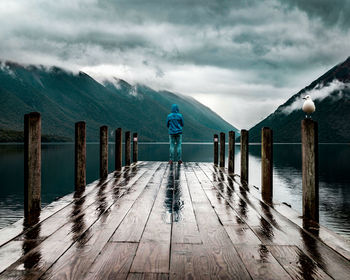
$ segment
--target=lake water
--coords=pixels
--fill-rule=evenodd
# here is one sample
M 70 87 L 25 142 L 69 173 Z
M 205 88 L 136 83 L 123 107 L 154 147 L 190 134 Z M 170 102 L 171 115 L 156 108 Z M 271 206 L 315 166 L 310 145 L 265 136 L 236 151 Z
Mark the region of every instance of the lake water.
M 320 186 L 320 223 L 350 239 L 350 144 L 320 144 L 319 148 Z M 14 222 L 23 216 L 23 144 L 0 144 L 0 229 Z M 42 144 L 42 200 L 43 206 L 64 195 L 70 193 L 74 190 L 74 144 Z M 302 193 L 301 182 L 301 144 L 274 144 L 274 200 L 287 203 L 301 213 L 301 197 Z M 184 143 L 183 148 L 183 161 L 212 162 L 213 158 L 213 144 L 198 144 Z M 146 144 L 139 143 L 139 160 L 151 160 L 168 161 L 168 143 Z M 260 187 L 260 145 L 249 145 L 249 183 Z M 99 144 L 89 143 L 87 147 L 87 182 L 91 182 L 99 177 Z M 109 170 L 113 172 L 114 164 L 114 144 L 109 144 Z M 237 144 L 235 156 L 236 173 L 239 173 L 240 148 Z

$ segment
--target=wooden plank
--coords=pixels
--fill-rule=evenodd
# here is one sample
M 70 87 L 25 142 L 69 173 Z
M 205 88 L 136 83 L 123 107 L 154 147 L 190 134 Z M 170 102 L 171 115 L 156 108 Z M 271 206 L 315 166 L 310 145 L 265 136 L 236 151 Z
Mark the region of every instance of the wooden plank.
M 29 230 L 29 228 L 24 225 L 24 219 L 21 219 L 14 223 L 0 230 L 0 248 L 7 243 Z M 41 223 L 50 217 L 66 207 L 72 203 L 73 199 L 73 192 L 63 197 L 58 200 L 53 202 L 42 209 L 40 214 L 39 223 Z M 95 187 L 99 184 L 100 180 L 95 180 L 95 181 L 87 185 L 85 191 L 83 195 L 84 196 L 93 191 L 94 191 Z M 105 183 L 107 183 L 107 181 L 112 179 L 113 175 L 111 173 Z
M 348 279 L 350 274 L 350 262 L 345 258 L 322 242 L 315 238 L 311 235 L 300 229 L 301 238 L 295 242 L 303 253 L 305 254 L 315 262 L 330 276 L 335 279 Z M 293 229 L 288 228 L 287 231 L 292 231 Z
M 170 279 L 209 279 L 213 276 L 217 274 L 215 268 L 212 264 L 215 263 L 215 259 L 213 262 L 212 255 L 207 255 L 204 245 L 194 244 L 174 244 L 172 248 L 171 256 Z
M 93 264 L 89 270 L 89 272 L 85 279 L 127 279 L 128 274 L 134 256 L 138 245 L 137 243 L 121 243 L 109 242 Z
M 295 279 L 333 279 L 328 275 L 312 260 L 297 247 L 295 246 L 285 246 L 277 245 L 275 246 L 267 246 L 268 249 L 272 254 L 290 275 Z M 349 275 L 347 275 L 347 280 Z M 340 277 L 336 279 L 341 279 Z
M 79 246 L 81 246 L 89 240 L 93 240 L 89 232 L 90 226 L 94 224 L 101 216 L 101 212 L 97 211 L 98 204 L 96 205 L 92 204 L 86 208 L 81 207 L 85 204 L 83 202 L 77 201 L 72 210 L 70 221 L 52 235 L 46 239 L 33 249 L 28 252 L 16 262 L 7 269 L 4 274 L 14 273 L 10 271 L 21 269 L 22 264 L 30 263 L 28 270 L 34 271 L 38 271 L 42 274 L 64 253 L 75 243 L 77 245 L 71 250 L 76 250 L 76 257 L 81 259 L 78 263 L 84 263 L 84 258 Z M 115 202 L 112 198 L 107 206 L 105 211 L 107 211 L 111 204 Z M 138 181 L 130 180 L 130 186 L 131 186 Z M 59 263 L 70 263 L 70 261 L 66 262 L 63 260 Z M 71 260 L 73 262 L 72 267 L 76 264 Z M 61 267 L 59 264 L 55 267 Z M 86 256 L 91 257 L 87 253 Z M 51 271 L 55 271 L 54 267 Z M 47 275 L 51 275 L 49 271 Z M 126 192 L 127 188 L 123 191 Z M 36 263 L 35 260 L 39 260 Z M 95 247 L 90 247 L 91 248 L 97 248 Z M 50 276 L 45 277 L 50 278 Z
M 285 223 L 285 221 L 281 224 L 276 221 L 281 219 L 277 216 L 276 216 L 274 212 L 270 210 L 270 207 L 260 201 L 258 201 L 247 192 L 246 191 L 242 191 L 236 194 L 240 197 L 240 201 L 238 205 L 233 205 L 233 208 L 237 211 L 240 216 L 254 231 L 265 244 L 274 244 L 287 245 L 292 244 L 289 240 L 286 234 L 282 230 L 283 226 L 290 225 Z M 223 182 L 228 188 L 231 187 L 227 184 L 226 180 L 228 180 L 227 174 L 223 174 Z M 208 166 L 204 166 L 200 166 L 204 173 Z M 225 196 L 224 192 L 220 192 L 222 196 L 226 197 Z M 215 171 L 215 169 L 211 169 Z
M 225 230 L 220 223 L 218 217 L 212 207 L 208 199 L 204 202 L 198 203 L 193 202 L 193 206 L 197 220 L 198 225 L 205 250 L 206 251 L 199 254 L 206 254 L 210 263 L 208 267 L 213 267 L 213 271 L 211 273 L 217 277 L 231 279 L 251 279 L 249 275 Z M 201 192 L 205 195 L 203 188 L 201 186 L 195 185 L 197 189 L 195 193 Z M 194 188 L 190 188 L 191 197 L 193 197 Z M 199 168 L 192 165 L 193 169 Z M 201 180 L 201 185 L 205 184 Z
M 165 280 L 169 279 L 169 274 L 163 273 L 129 273 L 128 278 L 126 279 L 131 280 Z
M 62 278 L 75 279 L 79 279 L 87 273 L 91 265 L 99 255 L 117 227 L 120 223 L 141 193 L 144 189 L 147 182 L 151 180 L 152 176 L 158 176 L 157 171 L 162 170 L 158 163 L 149 169 L 138 181 L 130 181 L 129 189 L 125 189 L 125 195 L 121 197 L 117 207 L 111 208 L 111 211 L 106 212 L 106 217 L 100 221 L 100 219 L 89 228 L 73 245 L 47 272 L 48 275 L 55 275 L 45 278 L 49 279 L 57 277 Z
M 230 205 L 228 201 L 222 197 L 218 191 L 205 189 L 205 192 L 214 210 L 219 218 L 221 224 L 224 225 L 239 225 L 245 223 L 233 209 Z
M 135 202 L 133 206 L 124 219 L 116 231 L 112 236 L 110 241 L 116 242 L 120 241 L 129 242 L 139 242 L 152 208 L 154 204 L 156 198 L 159 191 L 162 180 L 161 180 L 166 170 L 163 166 L 162 169 L 158 169 L 155 174 L 152 178 L 150 182 L 146 185 L 145 189 L 140 196 Z
M 318 239 L 348 260 L 350 260 L 350 243 L 341 236 L 326 228 L 319 224 L 319 228 L 317 234 L 314 234 L 314 232 L 311 232 L 306 229 L 311 235 Z M 283 216 L 289 219 L 288 220 L 292 222 L 300 228 L 301 228 L 303 224 L 302 215 L 295 210 L 283 204 L 278 203 L 274 203 L 274 208 L 277 212 Z
M 141 241 L 138 248 L 137 253 L 135 257 L 132 265 L 131 272 L 141 272 L 164 273 L 168 273 L 169 271 L 170 242 L 160 241 L 147 240 L 145 241 Z M 169 233 L 169 241 L 170 239 L 170 231 Z
M 39 220 L 39 224 L 41 224 L 41 228 L 46 223 L 49 217 L 55 218 L 59 215 L 65 218 L 71 210 L 69 209 L 76 200 L 89 199 L 89 201 L 94 202 L 93 196 L 100 190 L 96 187 L 102 187 L 107 184 L 112 182 L 113 179 L 117 184 L 118 178 L 120 179 L 124 173 L 128 171 L 128 168 L 124 168 L 122 172 L 114 173 L 109 174 L 106 180 L 96 180 L 91 183 L 87 185 L 84 191 L 79 198 L 75 198 L 73 193 L 69 194 L 63 197 L 58 200 L 53 202 L 45 207 L 41 212 Z M 20 239 L 25 233 L 34 227 L 28 227 L 24 225 L 24 220 L 22 219 L 12 225 L 11 225 L 0 230 L 0 247 L 9 242 L 15 238 Z M 41 238 L 44 238 L 47 234 L 41 229 L 40 234 Z M 136 165 L 141 168 L 145 163 L 140 162 Z M 58 224 L 58 227 L 63 226 L 63 224 Z M 87 204 L 87 201 L 84 202 Z
M 301 228 L 296 225 L 269 206 L 250 194 L 249 192 L 246 192 L 244 196 L 243 193 L 237 193 L 246 203 L 262 215 L 261 224 L 251 227 L 260 238 L 264 244 L 296 245 L 310 258 L 317 263 L 324 270 L 333 277 L 341 279 L 342 275 L 350 275 L 350 263 L 344 258 L 317 239 L 317 237 L 311 235 Z M 225 180 L 227 179 L 227 174 L 224 174 Z M 206 166 L 211 166 L 207 164 Z
M 194 212 L 186 178 L 183 165 L 178 165 L 175 171 L 175 182 L 173 200 L 173 214 L 172 239 L 172 243 L 190 243 L 194 244 L 198 243 L 202 243 L 199 232 Z
M 196 174 L 200 179 L 206 176 L 209 181 L 201 180 L 206 183 L 207 187 L 203 189 L 213 189 L 219 192 L 217 193 L 223 197 L 236 212 L 239 218 L 243 220 L 247 225 L 251 226 L 259 226 L 261 221 L 261 217 L 258 212 L 253 209 L 246 201 L 242 195 L 236 192 L 237 196 L 239 197 L 237 201 L 232 194 L 229 197 L 227 190 L 225 192 L 223 187 L 219 188 L 216 188 L 217 184 L 209 179 L 210 177 L 208 173 L 216 172 L 215 170 L 211 170 L 207 169 L 205 165 L 199 164 L 201 165 L 197 165 L 194 169 Z M 220 178 L 224 176 L 221 171 L 215 178 Z M 230 188 L 229 185 L 225 184 L 225 186 L 228 190 Z M 231 199 L 234 198 L 234 200 Z
M 239 266 L 239 263 L 235 263 L 234 255 L 231 248 L 218 247 L 216 248 L 209 247 L 204 244 L 175 244 L 172 249 L 171 265 L 170 274 L 170 279 L 251 279 L 247 272 L 243 272 L 235 266 Z
M 246 225 L 225 225 L 224 227 L 234 245 L 238 245 L 242 244 L 249 245 L 259 245 L 263 243 L 260 240 L 252 230 Z
M 240 214 L 242 218 L 251 228 L 264 244 L 289 245 L 296 244 L 291 239 L 292 236 L 296 240 L 301 237 L 297 234 L 291 236 L 289 232 L 287 233 L 282 229 L 291 225 L 289 221 L 281 219 L 272 208 L 262 202 L 251 195 L 243 189 L 239 192 L 237 193 L 240 198 L 239 207 L 234 206 L 233 208 Z M 225 172 L 219 179 L 229 187 L 228 181 L 231 180 Z M 200 165 L 201 169 L 208 172 L 208 170 L 216 172 L 214 168 L 207 164 L 205 165 Z
M 13 245 L 12 243 L 17 244 L 22 244 L 22 247 L 26 246 L 23 244 L 29 244 L 32 239 L 43 240 L 49 236 L 54 232 L 63 227 L 68 221 L 66 217 L 70 215 L 74 210 L 76 205 L 83 205 L 85 202 L 85 195 L 81 198 L 75 199 L 68 206 L 58 210 L 57 212 L 42 222 L 26 231 L 22 234 L 17 237 L 16 240 L 9 243 L 5 245 L 0 248 L 0 260 L 2 255 L 7 259 L 6 263 L 7 265 L 10 259 L 13 262 L 21 258 L 24 253 L 28 253 L 28 250 L 23 251 L 23 248 L 20 246 Z M 6 267 L 1 266 L 0 273 Z M 91 196 L 92 192 L 90 191 L 89 195 Z M 8 248 L 12 248 L 10 252 Z M 31 246 L 32 250 L 35 247 Z M 18 241 L 24 241 L 20 243 Z M 38 244 L 39 243 L 33 243 Z
M 341 278 L 343 274 L 350 275 L 350 263 L 336 252 L 318 240 L 317 234 L 312 235 L 308 233 L 306 233 L 304 229 L 299 227 L 295 224 L 267 205 L 248 193 L 244 197 L 242 193 L 239 193 L 240 197 L 256 211 L 260 213 L 262 217 L 260 225 L 252 226 L 252 228 L 262 241 L 264 244 L 297 245 L 310 258 L 319 264 L 327 273 L 333 277 L 342 279 Z M 228 177 L 225 173 L 225 179 Z
M 130 272 L 136 272 L 165 273 L 169 272 L 170 240 L 171 240 L 172 206 L 174 175 L 173 165 L 169 165 L 171 166 L 164 176 L 161 186 L 144 231 L 136 254 Z
M 206 195 L 202 192 L 200 183 L 199 182 L 193 170 L 191 170 L 192 172 L 185 170 L 185 175 L 187 180 L 188 188 L 190 190 L 191 201 L 199 203 L 208 201 L 207 200 Z
M 24 243 L 23 241 L 14 241 L 7 244 L 1 248 L 0 255 L 0 273 L 6 269 L 9 266 L 21 257 L 23 253 L 23 249 Z
M 270 279 L 292 279 L 289 275 L 284 269 L 271 254 L 265 245 L 254 245 L 256 246 L 238 245 L 240 246 L 235 246 L 242 260 L 253 279 L 259 279 L 263 280 Z

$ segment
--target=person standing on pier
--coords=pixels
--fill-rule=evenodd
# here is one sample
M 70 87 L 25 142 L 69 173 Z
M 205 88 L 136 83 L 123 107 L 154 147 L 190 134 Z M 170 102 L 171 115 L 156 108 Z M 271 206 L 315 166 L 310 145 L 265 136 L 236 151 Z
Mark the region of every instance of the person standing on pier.
M 184 125 L 184 120 L 182 114 L 179 113 L 179 109 L 177 104 L 173 104 L 171 109 L 171 113 L 167 116 L 167 124 L 169 136 L 170 146 L 170 158 L 169 163 L 172 164 L 176 159 L 180 165 L 182 162 L 182 129 Z M 175 159 L 175 149 L 176 148 L 177 156 Z

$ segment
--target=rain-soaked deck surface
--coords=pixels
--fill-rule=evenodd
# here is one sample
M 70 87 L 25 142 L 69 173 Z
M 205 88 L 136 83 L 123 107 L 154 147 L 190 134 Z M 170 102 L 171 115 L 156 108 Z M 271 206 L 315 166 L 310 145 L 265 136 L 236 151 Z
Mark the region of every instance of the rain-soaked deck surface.
M 273 208 L 259 201 L 259 193 L 253 188 L 247 190 L 239 185 L 224 169 L 219 169 L 208 163 L 187 163 L 171 166 L 163 162 L 142 162 L 111 175 L 103 182 L 92 183 L 82 194 L 71 194 L 45 208 L 33 227 L 24 227 L 21 221 L 0 231 L 0 279 L 193 279 L 207 279 L 211 278 L 236 279 L 350 279 L 349 244 L 325 228 L 312 227 L 306 231 L 301 228 L 301 219 L 296 212 L 284 205 L 276 204 Z

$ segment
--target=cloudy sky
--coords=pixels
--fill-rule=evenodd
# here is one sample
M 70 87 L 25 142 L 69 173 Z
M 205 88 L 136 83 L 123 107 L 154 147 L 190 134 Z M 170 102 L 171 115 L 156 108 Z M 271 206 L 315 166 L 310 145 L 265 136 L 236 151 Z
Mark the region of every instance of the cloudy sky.
M 0 0 L 0 59 L 29 64 L 57 65 L 73 71 L 82 70 L 96 78 L 116 76 L 132 83 L 142 83 L 157 89 L 165 89 L 192 96 L 211 108 L 238 128 L 249 128 L 272 112 L 293 94 L 307 85 L 331 67 L 345 60 L 350 54 L 350 0 L 241 0 L 156 0 L 100 0 Z

